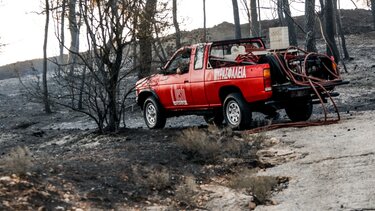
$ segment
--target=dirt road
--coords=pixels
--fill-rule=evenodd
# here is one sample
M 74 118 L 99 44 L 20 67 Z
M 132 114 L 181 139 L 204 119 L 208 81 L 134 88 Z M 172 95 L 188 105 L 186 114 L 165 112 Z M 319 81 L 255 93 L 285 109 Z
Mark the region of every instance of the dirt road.
M 327 126 L 312 127 L 299 129 L 292 128 L 273 131 L 268 133 L 270 136 L 281 137 L 281 142 L 292 148 L 297 154 L 305 154 L 306 157 L 274 167 L 260 173 L 265 175 L 286 176 L 290 177 L 288 188 L 273 197 L 277 204 L 276 206 L 258 206 L 256 210 L 367 210 L 375 210 L 375 123 L 373 120 L 375 117 L 375 111 L 358 112 L 352 116 L 346 115 L 340 123 Z

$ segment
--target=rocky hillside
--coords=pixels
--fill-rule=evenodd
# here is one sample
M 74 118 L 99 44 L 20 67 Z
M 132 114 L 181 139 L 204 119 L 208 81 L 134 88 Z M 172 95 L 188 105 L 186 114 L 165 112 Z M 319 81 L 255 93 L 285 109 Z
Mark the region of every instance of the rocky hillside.
M 372 25 L 371 11 L 362 9 L 356 9 L 354 10 L 341 10 L 341 14 L 344 33 L 347 34 L 355 34 L 364 33 L 374 30 L 372 29 L 373 23 Z M 208 36 L 211 41 L 227 39 L 234 39 L 234 24 L 226 22 L 224 22 L 213 27 L 208 29 Z M 268 29 L 271 27 L 278 27 L 280 22 L 276 19 L 272 20 L 263 20 L 261 23 L 262 29 L 262 36 L 268 36 Z M 305 34 L 302 30 L 304 27 L 304 16 L 296 16 L 295 20 L 297 27 L 296 27 L 299 39 L 304 39 Z M 203 34 L 203 29 L 197 29 L 190 32 L 185 32 L 184 36 L 191 39 L 195 41 Z M 249 24 L 242 24 L 242 36 L 246 37 L 250 36 L 249 30 Z M 319 21 L 317 20 L 316 30 L 317 34 L 316 37 L 321 37 Z M 184 42 L 188 42 L 187 38 Z

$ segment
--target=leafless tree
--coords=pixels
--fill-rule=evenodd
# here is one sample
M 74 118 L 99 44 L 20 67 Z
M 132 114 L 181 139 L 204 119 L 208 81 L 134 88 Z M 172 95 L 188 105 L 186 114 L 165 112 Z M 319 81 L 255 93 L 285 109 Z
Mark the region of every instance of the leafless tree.
M 241 28 L 239 15 L 239 11 L 238 4 L 237 0 L 232 0 L 233 12 L 234 21 L 235 25 L 235 37 L 236 39 L 240 39 L 241 37 Z
M 49 0 L 45 0 L 45 17 L 46 15 L 44 34 L 43 54 L 43 73 L 42 77 L 43 89 L 43 95 L 44 109 L 46 113 L 51 113 L 50 103 L 49 98 L 48 88 L 47 81 L 47 51 L 48 37 L 49 25 L 50 13 L 50 9 Z
M 173 24 L 175 28 L 176 47 L 176 49 L 179 49 L 181 46 L 181 33 L 180 31 L 177 13 L 177 0 L 173 0 Z
M 290 44 L 293 45 L 297 46 L 298 45 L 297 38 L 295 23 L 295 22 L 292 16 L 290 8 L 289 1 L 287 0 L 283 0 L 283 8 L 285 16 L 285 17 L 289 31 L 290 40 Z
M 152 42 L 153 48 L 155 53 L 159 59 L 160 63 L 164 64 L 166 63 L 168 58 L 167 57 L 167 52 L 166 54 L 162 41 L 162 37 L 161 39 L 160 35 L 159 35 L 162 29 L 160 27 L 157 23 L 153 22 L 154 31 L 155 37 Z
M 131 31 L 132 33 L 132 39 L 131 37 L 132 45 L 132 56 L 133 70 L 138 72 L 139 70 L 138 57 L 138 53 L 137 49 L 138 45 L 137 40 L 137 33 L 139 14 L 138 10 L 136 10 L 133 16 L 132 27 Z
M 277 11 L 278 17 L 280 24 L 280 26 L 285 26 L 287 25 L 284 17 L 283 6 L 283 0 L 277 0 Z
M 57 23 L 57 27 L 58 26 L 61 28 L 57 28 L 57 37 L 58 35 L 60 41 L 59 48 L 59 54 L 58 61 L 56 61 L 60 64 L 64 64 L 65 63 L 64 59 L 65 39 L 65 20 L 66 8 L 67 0 L 59 0 L 57 1 L 56 2 L 56 7 L 55 9 L 51 9 L 52 14 L 56 13 L 55 14 L 55 19 Z M 64 66 L 60 65 L 59 64 L 57 71 L 58 76 L 61 73 L 62 69 L 60 69 Z M 55 2 L 51 1 L 52 8 L 54 7 L 53 4 Z M 60 12 L 58 8 L 62 8 Z
M 70 71 L 67 71 L 59 77 L 54 78 L 57 85 L 56 90 L 53 94 L 54 102 L 85 114 L 92 118 L 96 123 L 100 132 L 110 131 L 115 133 L 118 129 L 125 109 L 125 100 L 134 85 L 128 81 L 127 77 L 132 71 L 132 63 L 129 52 L 132 50 L 131 39 L 134 32 L 133 27 L 134 20 L 139 10 L 139 2 L 131 0 L 108 0 L 102 1 L 78 0 L 77 5 L 83 25 L 87 35 L 85 41 L 85 45 L 89 47 L 86 52 L 81 52 L 67 48 L 69 52 L 77 57 L 77 63 L 74 69 L 75 74 L 70 76 Z M 82 110 L 71 104 L 72 94 L 70 90 L 73 90 L 75 95 L 82 91 Z M 80 99 L 74 98 L 73 104 L 77 105 Z
M 153 25 L 154 19 L 153 19 L 156 13 L 157 0 L 147 0 L 143 9 L 142 14 L 141 12 L 140 23 L 138 33 L 139 44 L 140 48 L 140 60 L 142 61 L 140 64 L 140 70 L 138 76 L 140 78 L 146 77 L 146 76 L 150 75 L 152 60 L 152 50 L 153 34 L 152 36 L 153 30 Z
M 375 31 L 375 0 L 371 0 L 370 2 L 371 4 L 371 8 L 373 20 L 373 26 Z
M 204 30 L 203 33 L 203 42 L 206 42 L 207 40 L 207 35 L 206 20 L 206 0 L 203 0 L 203 27 L 204 25 L 203 30 Z
M 78 0 L 68 0 L 68 9 L 69 7 L 68 16 L 69 27 L 70 37 L 70 42 L 68 59 L 68 63 L 69 75 L 72 80 L 74 77 L 76 67 L 77 63 L 77 58 L 78 58 L 77 54 L 79 51 L 79 44 L 80 26 L 80 22 L 81 21 L 76 19 L 81 17 L 76 13 L 77 1 Z M 74 104 L 76 96 L 74 90 L 71 90 L 71 99 L 72 107 L 76 106 L 80 107 L 79 106 Z M 77 102 L 80 106 L 83 102 Z M 74 83 L 73 81 L 70 82 Z
M 344 58 L 342 59 L 348 59 L 350 58 L 346 45 L 346 41 L 342 27 L 341 16 L 341 12 L 339 7 L 338 9 L 337 2 L 338 4 L 337 0 L 334 3 L 335 16 L 336 18 L 337 32 L 340 37 L 341 41 L 341 46 L 344 54 Z
M 306 0 L 305 5 L 305 24 L 306 40 L 305 47 L 306 45 L 306 50 L 310 52 L 315 52 L 317 51 L 316 47 L 315 30 L 315 0 Z
M 324 19 L 325 25 L 324 23 L 325 31 L 325 37 L 327 44 L 326 50 L 328 55 L 334 57 L 336 62 L 340 61 L 340 57 L 338 49 L 336 44 L 335 37 L 335 27 L 334 2 L 332 2 L 336 0 L 325 0 L 324 2 L 324 6 L 321 7 L 325 9 L 323 11 Z
M 260 36 L 259 29 L 260 31 L 260 24 L 258 20 L 257 5 L 257 0 L 250 0 L 248 5 L 248 0 L 242 0 L 241 2 L 246 11 L 246 14 L 248 19 L 250 31 L 250 36 L 251 36 L 255 37 Z
M 258 21 L 257 5 L 257 0 L 250 0 L 250 6 L 251 20 L 252 28 L 251 26 L 252 36 L 261 36 L 260 30 L 260 21 Z M 259 5 L 258 5 L 259 8 L 261 6 Z
M 297 38 L 295 23 L 291 13 L 289 2 L 288 0 L 277 0 L 277 11 L 281 27 L 282 26 L 287 26 L 288 28 L 289 36 L 289 40 L 290 44 L 296 46 L 298 45 Z

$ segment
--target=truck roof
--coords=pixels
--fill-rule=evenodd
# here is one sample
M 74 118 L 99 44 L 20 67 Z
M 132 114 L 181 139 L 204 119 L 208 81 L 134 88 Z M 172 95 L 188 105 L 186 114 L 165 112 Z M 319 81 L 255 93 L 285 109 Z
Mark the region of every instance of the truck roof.
M 211 42 L 213 45 L 218 44 L 231 44 L 244 42 L 255 41 L 255 40 L 257 41 L 261 40 L 261 41 L 264 45 L 263 38 L 265 37 L 251 37 L 249 38 L 233 39 L 224 40 L 220 40 Z

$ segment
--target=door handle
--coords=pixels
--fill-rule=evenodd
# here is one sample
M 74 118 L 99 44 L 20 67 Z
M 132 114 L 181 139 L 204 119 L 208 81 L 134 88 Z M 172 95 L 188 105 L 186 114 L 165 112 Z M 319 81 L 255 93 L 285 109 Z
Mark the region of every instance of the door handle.
M 184 80 L 184 83 L 189 83 L 189 80 Z

